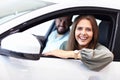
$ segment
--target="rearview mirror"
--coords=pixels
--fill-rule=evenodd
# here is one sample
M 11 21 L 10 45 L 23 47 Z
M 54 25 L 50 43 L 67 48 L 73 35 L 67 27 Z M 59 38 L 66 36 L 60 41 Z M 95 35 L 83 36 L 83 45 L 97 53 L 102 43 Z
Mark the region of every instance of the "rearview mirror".
M 17 57 L 21 58 L 30 59 L 35 59 L 35 60 L 40 58 L 40 53 L 41 45 L 38 40 L 34 35 L 25 33 L 14 33 L 16 34 L 12 34 L 4 38 L 1 42 L 1 49 L 0 53 L 2 50 L 2 54 L 9 56 Z

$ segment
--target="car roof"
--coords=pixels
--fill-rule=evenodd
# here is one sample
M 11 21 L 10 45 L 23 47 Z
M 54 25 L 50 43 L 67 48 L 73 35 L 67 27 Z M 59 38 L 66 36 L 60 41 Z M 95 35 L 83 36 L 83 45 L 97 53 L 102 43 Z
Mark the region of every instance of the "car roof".
M 112 1 L 114 0 L 73 0 L 75 1 L 71 0 L 64 0 L 64 2 L 59 0 L 55 0 L 51 1 L 50 0 L 46 0 L 44 1 L 49 1 L 51 3 L 55 3 L 46 7 L 41 8 L 30 13 L 24 15 L 13 20 L 11 20 L 8 22 L 4 24 L 1 24 L 0 30 L 0 34 L 13 27 L 14 26 L 18 25 L 26 21 L 42 15 L 57 11 L 69 8 L 80 7 L 88 7 L 86 8 L 93 7 L 100 7 L 114 9 L 120 9 L 120 7 L 118 3 L 118 0 Z M 3 26 L 7 28 L 8 29 L 3 30 L 2 26 L 3 28 Z M 42 1 L 40 0 L 35 0 L 38 1 Z M 11 22 L 13 23 L 15 24 L 11 24 Z M 9 27 L 7 26 L 8 24 L 9 26 Z M 34 14 L 36 15 L 33 15 Z
M 119 0 L 53 0 L 50 2 L 59 3 L 67 4 L 67 6 L 70 5 L 81 6 L 85 6 L 92 7 L 90 6 L 97 7 L 103 7 L 116 9 L 120 9 Z M 51 1 L 49 0 L 44 0 L 47 1 Z M 64 6 L 66 6 L 65 4 Z M 62 7 L 62 6 L 61 5 L 61 7 Z

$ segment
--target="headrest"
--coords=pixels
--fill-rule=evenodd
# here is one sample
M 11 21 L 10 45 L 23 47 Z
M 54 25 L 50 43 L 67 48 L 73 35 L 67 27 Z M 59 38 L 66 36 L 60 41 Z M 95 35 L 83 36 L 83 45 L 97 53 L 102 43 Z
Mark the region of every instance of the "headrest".
M 110 22 L 106 21 L 102 21 L 99 25 L 99 42 L 107 47 L 108 47 L 109 39 L 110 33 L 109 35 L 110 26 Z

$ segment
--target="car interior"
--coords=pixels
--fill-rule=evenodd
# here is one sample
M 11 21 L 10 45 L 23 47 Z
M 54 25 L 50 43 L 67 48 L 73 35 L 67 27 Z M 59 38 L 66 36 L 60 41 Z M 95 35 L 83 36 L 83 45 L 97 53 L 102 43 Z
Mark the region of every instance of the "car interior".
M 100 23 L 98 23 L 99 29 L 99 34 L 100 32 L 99 38 L 99 42 L 107 47 L 109 47 L 109 43 L 111 35 L 111 32 L 110 32 L 112 28 L 111 23 L 110 25 L 111 22 L 110 21 L 100 20 Z M 48 32 L 46 37 L 48 37 L 50 33 L 56 29 L 55 26 L 55 22 L 54 22 L 50 25 L 53 27 L 52 30 L 51 30 Z M 74 16 L 74 18 L 75 18 L 75 17 Z M 74 19 L 73 18 L 73 20 L 74 20 Z M 47 40 L 46 39 L 46 41 L 47 41 Z
M 99 25 L 99 34 L 100 32 L 99 38 L 99 42 L 107 47 L 109 46 L 110 34 L 111 34 L 110 31 L 110 22 L 106 21 L 102 21 Z

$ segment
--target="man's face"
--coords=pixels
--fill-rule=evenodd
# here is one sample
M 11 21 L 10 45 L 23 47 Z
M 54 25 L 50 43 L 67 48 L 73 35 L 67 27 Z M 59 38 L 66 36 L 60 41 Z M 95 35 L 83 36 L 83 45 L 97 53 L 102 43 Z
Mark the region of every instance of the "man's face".
M 55 21 L 57 30 L 59 34 L 63 34 L 67 32 L 68 30 L 69 32 L 69 28 L 71 24 L 71 22 L 70 17 L 59 17 L 61 18 L 57 18 Z

